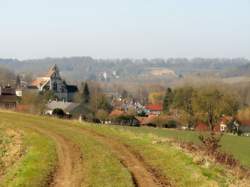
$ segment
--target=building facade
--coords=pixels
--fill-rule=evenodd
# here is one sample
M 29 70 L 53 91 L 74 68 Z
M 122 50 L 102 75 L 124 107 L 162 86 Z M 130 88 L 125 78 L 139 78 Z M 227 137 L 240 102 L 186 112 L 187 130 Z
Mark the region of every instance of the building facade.
M 1 87 L 0 85 L 0 108 L 5 109 L 10 109 L 14 110 L 16 107 L 18 99 L 17 95 L 16 97 L 15 89 L 9 86 Z
M 62 79 L 60 75 L 59 68 L 56 66 L 58 65 L 55 65 L 51 67 L 46 75 L 42 77 L 39 77 L 33 81 L 30 87 L 30 88 L 34 88 L 39 90 L 40 91 L 49 91 L 47 90 L 53 91 L 54 95 L 56 96 L 58 100 L 67 101 L 72 101 L 75 94 L 78 90 L 77 86 L 73 85 L 68 85 L 65 80 Z

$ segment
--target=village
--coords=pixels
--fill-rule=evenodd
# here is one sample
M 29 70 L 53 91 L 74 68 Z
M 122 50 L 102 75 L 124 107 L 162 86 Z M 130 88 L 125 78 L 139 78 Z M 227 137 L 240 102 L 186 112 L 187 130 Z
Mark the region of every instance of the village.
M 161 101 L 157 103 L 150 102 L 142 103 L 125 93 L 105 93 L 99 88 L 91 89 L 86 81 L 80 88 L 75 85 L 67 84 L 66 80 L 61 77 L 58 65 L 53 65 L 44 76 L 35 78 L 30 84 L 23 81 L 18 77 L 14 84 L 1 85 L 0 90 L 0 108 L 21 112 L 36 113 L 40 115 L 46 115 L 68 119 L 77 119 L 81 121 L 95 122 L 101 124 L 111 124 L 133 126 L 143 126 L 163 128 L 173 128 L 182 130 L 201 131 L 207 131 L 212 130 L 218 132 L 225 132 L 241 135 L 249 136 L 250 130 L 250 121 L 244 118 L 240 118 L 236 115 L 238 108 L 234 111 L 231 111 L 227 114 L 221 113 L 216 116 L 211 118 L 212 126 L 207 119 L 197 118 L 194 114 L 190 101 L 187 97 L 193 91 L 187 89 L 185 94 L 185 89 L 175 93 L 176 97 L 174 99 L 174 92 L 169 87 Z M 227 107 L 236 107 L 229 105 L 236 101 L 230 100 Z M 177 101 L 178 95 L 183 97 Z M 95 92 L 95 96 L 90 92 Z M 203 105 L 202 107 L 207 107 Z
M 168 0 L 148 1 L 118 0 L 104 1 L 75 1 L 57 0 L 53 1 L 9 0 L 1 1 L 0 18 L 0 187 L 250 187 L 250 33 L 250 1 L 224 1 L 178 1 Z

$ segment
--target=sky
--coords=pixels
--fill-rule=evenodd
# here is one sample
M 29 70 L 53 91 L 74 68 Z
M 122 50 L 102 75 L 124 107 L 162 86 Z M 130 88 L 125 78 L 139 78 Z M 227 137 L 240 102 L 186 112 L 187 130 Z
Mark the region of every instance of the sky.
M 0 58 L 15 58 L 22 59 L 52 57 L 89 56 L 96 58 L 155 58 L 184 57 L 191 58 L 195 57 L 214 58 L 234 58 L 239 57 L 250 58 L 250 0 L 0 0 Z

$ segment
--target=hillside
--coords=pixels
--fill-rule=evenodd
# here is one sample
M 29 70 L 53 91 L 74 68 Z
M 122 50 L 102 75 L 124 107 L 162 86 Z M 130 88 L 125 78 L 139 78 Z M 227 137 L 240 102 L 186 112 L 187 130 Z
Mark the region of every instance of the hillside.
M 138 186 L 142 187 L 155 186 L 227 186 L 236 184 L 241 185 L 247 184 L 244 178 L 234 174 L 230 169 L 218 164 L 208 161 L 204 164 L 199 163 L 196 159 L 202 159 L 197 155 L 195 156 L 182 150 L 177 146 L 166 141 L 168 138 L 179 137 L 186 141 L 188 140 L 197 141 L 197 136 L 191 132 L 164 130 L 160 131 L 156 129 L 146 128 L 133 128 L 114 126 L 101 126 L 93 124 L 81 123 L 74 121 L 68 121 L 50 118 L 10 112 L 0 111 L 0 164 L 0 186 L 27 186 L 31 187 L 48 186 L 108 186 Z M 250 139 L 248 138 L 226 136 L 223 142 L 223 149 L 228 150 L 228 146 L 233 142 L 235 146 L 231 150 L 242 162 L 246 167 L 250 167 L 250 162 L 247 158 L 249 154 L 249 149 L 242 150 L 243 146 L 248 146 Z M 6 166 L 6 154 L 11 162 Z M 15 145 L 21 148 L 16 150 Z
M 170 81 L 173 79 L 177 79 L 180 77 L 192 74 L 201 74 L 199 75 L 207 74 L 227 76 L 228 77 L 238 75 L 240 73 L 239 69 L 244 71 L 244 75 L 249 75 L 250 71 L 243 67 L 249 66 L 250 62 L 249 60 L 240 58 L 236 59 L 212 59 L 196 58 L 192 59 L 180 58 L 158 59 L 96 59 L 89 57 L 71 57 L 67 58 L 52 58 L 29 60 L 25 60 L 21 61 L 16 59 L 0 59 L 0 67 L 5 67 L 17 73 L 31 73 L 36 76 L 41 74 L 54 64 L 58 65 L 62 73 L 65 78 L 72 81 L 79 80 L 92 80 L 115 81 L 129 81 L 131 82 L 135 80 L 140 81 L 149 81 L 158 82 L 159 80 Z

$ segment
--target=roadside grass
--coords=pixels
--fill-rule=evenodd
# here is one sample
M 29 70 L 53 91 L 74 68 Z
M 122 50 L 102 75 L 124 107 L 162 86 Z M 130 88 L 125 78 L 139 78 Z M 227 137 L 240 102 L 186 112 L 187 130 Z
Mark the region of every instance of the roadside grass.
M 0 128 L 22 129 L 23 135 L 24 152 L 22 157 L 14 163 L 11 167 L 7 169 L 6 173 L 0 181 L 0 186 L 3 187 L 11 186 L 12 187 L 37 187 L 48 186 L 49 181 L 51 180 L 51 176 L 55 168 L 57 160 L 56 150 L 54 142 L 50 139 L 45 136 L 35 132 L 29 129 L 27 129 L 22 125 L 26 124 L 21 120 L 17 120 L 16 116 L 9 116 L 6 118 L 2 116 L 6 115 L 1 112 Z
M 91 124 L 78 124 L 77 122 L 77 126 L 93 130 L 101 134 L 111 137 L 116 138 L 120 141 L 130 146 L 129 147 L 142 155 L 146 162 L 147 163 L 154 168 L 156 168 L 162 172 L 166 177 L 168 177 L 175 186 L 228 186 L 233 183 L 237 182 L 237 178 L 227 171 L 223 166 L 211 163 L 207 166 L 198 165 L 198 164 L 194 162 L 192 156 L 186 154 L 179 149 L 173 146 L 166 142 L 162 143 L 153 143 L 160 139 L 160 137 L 154 134 L 150 133 L 140 133 L 128 130 L 125 128 L 119 128 L 111 126 L 103 126 Z
M 54 142 L 44 136 L 40 136 L 40 135 L 34 132 L 26 132 L 26 133 L 24 143 L 27 147 L 26 153 L 21 160 L 16 163 L 8 172 L 0 183 L 0 186 L 7 187 L 5 186 L 18 187 L 20 186 L 25 187 L 32 187 L 47 186 L 50 181 L 53 172 L 55 168 L 56 162 L 56 154 Z
M 5 134 L 5 129 L 0 126 L 0 174 L 4 173 L 4 171 L 6 168 L 4 167 L 4 163 L 3 163 L 4 161 L 2 159 L 6 154 L 8 150 L 8 147 L 11 142 L 11 138 Z

